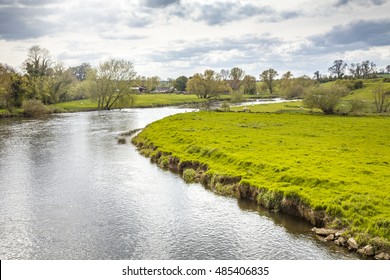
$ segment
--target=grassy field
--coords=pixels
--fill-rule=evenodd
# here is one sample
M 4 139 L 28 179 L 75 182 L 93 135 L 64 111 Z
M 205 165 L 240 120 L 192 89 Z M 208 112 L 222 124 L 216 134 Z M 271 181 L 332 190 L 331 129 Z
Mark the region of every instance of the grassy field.
M 375 236 L 382 237 L 389 245 L 390 237 L 390 147 L 388 141 L 390 137 L 390 119 L 386 117 L 348 117 L 298 114 L 246 113 L 198 112 L 172 116 L 151 124 L 134 139 L 135 143 L 153 144 L 160 151 L 170 153 L 184 161 L 198 161 L 208 165 L 210 173 L 242 178 L 241 183 L 281 193 L 286 197 L 297 196 L 314 210 L 326 210 L 327 215 L 337 221 L 338 226 L 348 227 L 351 233 L 359 233 L 360 242 L 365 242 Z M 271 107 L 286 106 L 281 104 L 272 104 Z
M 202 103 L 208 100 L 203 99 L 199 99 L 196 95 L 180 94 L 143 94 L 141 95 L 135 95 L 135 102 L 133 107 L 139 108 L 143 108 L 165 106 L 186 104 L 197 103 Z M 79 100 L 60 103 L 55 104 L 55 108 L 56 107 L 63 109 L 69 112 L 97 110 L 97 101 L 92 99 L 82 99 L 84 100 Z M 231 98 L 229 95 L 224 95 L 219 98 L 222 100 Z

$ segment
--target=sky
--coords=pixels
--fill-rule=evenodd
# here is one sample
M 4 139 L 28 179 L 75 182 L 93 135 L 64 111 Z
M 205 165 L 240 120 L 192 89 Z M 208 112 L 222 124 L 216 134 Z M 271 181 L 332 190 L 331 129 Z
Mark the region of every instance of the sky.
M 0 61 L 21 70 L 29 48 L 34 45 L 47 49 L 51 54 L 53 61 L 61 61 L 68 67 L 87 62 L 94 66 L 109 58 L 132 60 L 137 75 L 148 76 L 158 76 L 162 79 L 190 76 L 208 69 L 218 71 L 238 67 L 257 78 L 262 71 L 273 67 L 281 75 L 289 70 L 297 77 L 305 74 L 311 76 L 317 71 L 324 75 L 335 60 L 341 59 L 349 63 L 360 63 L 365 60 L 373 61 L 379 70 L 390 64 L 390 0 L 259 0 L 255 1 L 243 0 L 214 1 L 210 0 L 23 0 L 0 0 Z

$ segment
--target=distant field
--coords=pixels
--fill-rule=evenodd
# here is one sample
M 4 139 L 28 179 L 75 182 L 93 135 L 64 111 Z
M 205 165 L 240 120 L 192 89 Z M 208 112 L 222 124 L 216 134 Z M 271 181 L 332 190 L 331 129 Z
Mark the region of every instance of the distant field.
M 195 95 L 179 94 L 141 94 L 135 96 L 135 103 L 133 107 L 141 108 L 148 107 L 154 107 L 174 105 L 195 103 L 199 103 L 207 101 L 206 99 L 200 99 Z M 80 111 L 97 110 L 97 101 L 90 99 L 82 99 L 84 100 L 79 100 L 60 103 L 55 104 L 55 106 L 66 110 L 70 112 Z M 218 99 L 230 99 L 230 95 L 223 95 Z
M 361 241 L 367 236 L 380 236 L 390 242 L 390 146 L 388 142 L 390 138 L 390 119 L 386 117 L 350 117 L 296 114 L 267 114 L 199 112 L 175 115 L 156 122 L 148 126 L 134 139 L 136 143 L 153 144 L 160 151 L 170 153 L 184 161 L 198 161 L 209 166 L 209 172 L 229 176 L 241 176 L 241 182 L 257 187 L 279 192 L 291 197 L 298 196 L 313 209 L 326 210 L 327 214 L 350 228 L 351 232 L 360 232 Z M 271 107 L 286 106 L 281 104 L 272 104 Z

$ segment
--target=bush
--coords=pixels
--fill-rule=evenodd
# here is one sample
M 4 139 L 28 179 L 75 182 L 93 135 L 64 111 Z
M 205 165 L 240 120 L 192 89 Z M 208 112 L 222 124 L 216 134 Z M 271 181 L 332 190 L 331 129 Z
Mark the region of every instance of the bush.
M 188 168 L 190 169 L 185 169 L 183 173 L 183 178 L 186 183 L 191 183 L 195 181 L 196 173 L 196 171 L 192 169 Z
M 241 102 L 243 97 L 243 93 L 239 91 L 233 91 L 231 94 L 231 102 Z
M 342 97 L 347 95 L 349 91 L 344 85 L 339 85 L 335 84 L 331 86 L 321 85 L 323 86 L 317 86 L 312 88 L 307 92 L 303 101 L 305 106 L 312 108 L 316 108 L 322 110 L 326 114 L 334 114 L 335 110 L 337 106 L 340 102 Z
M 22 107 L 24 114 L 27 117 L 39 117 L 50 113 L 48 109 L 46 107 L 42 102 L 41 100 L 28 100 L 23 102 Z
M 230 107 L 228 103 L 225 101 L 220 105 L 220 110 L 225 111 L 230 111 Z

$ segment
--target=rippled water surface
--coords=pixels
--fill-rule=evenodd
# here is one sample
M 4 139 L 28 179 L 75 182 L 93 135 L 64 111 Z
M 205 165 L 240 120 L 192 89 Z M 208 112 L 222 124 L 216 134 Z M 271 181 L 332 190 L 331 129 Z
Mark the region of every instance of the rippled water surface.
M 131 144 L 119 145 L 116 138 L 120 132 L 143 127 L 152 121 L 174 113 L 184 112 L 186 109 L 162 108 L 67 114 L 56 115 L 42 120 L 0 120 L 0 259 L 330 259 L 355 258 L 342 249 L 325 245 L 310 233 L 310 226 L 291 217 L 273 214 L 257 208 L 251 203 L 217 195 L 196 184 L 186 184 L 177 175 L 160 169 L 138 153 Z

